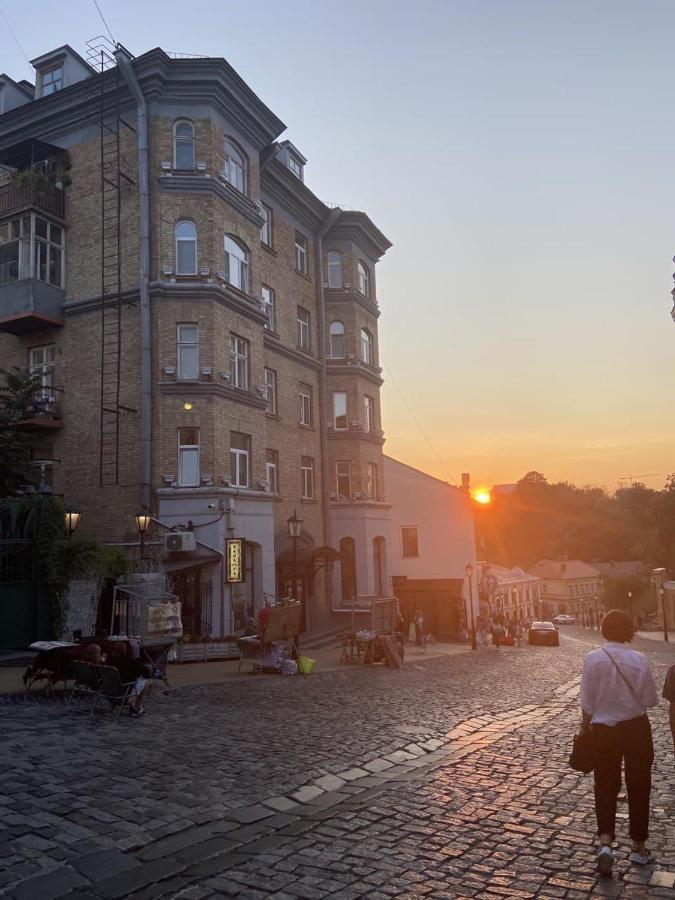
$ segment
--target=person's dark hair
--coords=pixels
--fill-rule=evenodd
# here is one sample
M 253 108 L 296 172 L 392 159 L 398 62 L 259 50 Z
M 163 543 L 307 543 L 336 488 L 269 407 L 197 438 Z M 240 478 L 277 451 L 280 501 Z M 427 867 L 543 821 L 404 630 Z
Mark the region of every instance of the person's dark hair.
M 632 621 L 628 614 L 619 609 L 612 609 L 604 615 L 601 625 L 601 630 L 602 634 L 606 640 L 614 642 L 626 643 L 631 641 L 635 633 L 635 629 Z

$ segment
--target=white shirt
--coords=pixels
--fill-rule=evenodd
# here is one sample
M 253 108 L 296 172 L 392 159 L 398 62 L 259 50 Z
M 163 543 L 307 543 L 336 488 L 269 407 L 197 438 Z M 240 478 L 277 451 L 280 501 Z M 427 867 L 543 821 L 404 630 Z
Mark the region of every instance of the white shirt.
M 644 715 L 647 708 L 656 706 L 658 702 L 657 688 L 647 658 L 641 653 L 630 648 L 628 644 L 607 641 L 604 647 L 589 652 L 585 657 L 581 679 L 580 702 L 583 711 L 591 716 L 591 723 L 610 725 Z M 635 697 L 605 652 L 605 648 L 616 662 L 634 690 Z

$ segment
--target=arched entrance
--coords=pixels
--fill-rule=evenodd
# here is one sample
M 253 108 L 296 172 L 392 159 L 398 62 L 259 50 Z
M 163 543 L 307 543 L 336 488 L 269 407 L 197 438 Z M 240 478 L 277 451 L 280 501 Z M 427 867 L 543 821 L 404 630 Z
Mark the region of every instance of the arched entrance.
M 308 583 L 307 572 L 307 564 L 313 548 L 313 541 L 310 535 L 303 531 L 298 540 L 294 555 L 293 541 L 286 532 L 278 533 L 275 537 L 275 545 L 277 549 L 276 562 L 276 599 L 293 598 L 303 603 L 303 609 L 301 625 L 302 632 L 311 626 L 311 616 L 307 607 L 311 604 L 311 588 Z M 297 585 L 297 597 L 294 597 L 296 583 Z

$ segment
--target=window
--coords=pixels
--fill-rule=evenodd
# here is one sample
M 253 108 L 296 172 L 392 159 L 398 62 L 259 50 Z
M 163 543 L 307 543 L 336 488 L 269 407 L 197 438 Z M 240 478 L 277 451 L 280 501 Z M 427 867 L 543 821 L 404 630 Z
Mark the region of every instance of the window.
M 194 170 L 195 164 L 194 127 L 190 121 L 179 121 L 174 124 L 174 168 L 180 170 Z
M 377 467 L 375 463 L 369 463 L 366 464 L 366 478 L 365 493 L 367 498 L 375 500 L 378 499 Z
M 306 275 L 308 271 L 307 256 L 307 240 L 301 233 L 296 231 L 295 234 L 295 241 L 294 245 L 295 251 L 295 266 L 296 270 Z
M 361 329 L 360 336 L 361 359 L 366 365 L 373 366 L 373 343 L 372 336 L 367 329 Z
M 328 284 L 329 288 L 343 288 L 342 260 L 342 254 L 337 251 L 330 251 L 328 254 Z
M 275 292 L 273 289 L 263 285 L 261 289 L 261 298 L 264 305 L 267 319 L 264 327 L 271 331 L 276 332 L 276 301 Z
M 249 279 L 249 255 L 246 249 L 237 241 L 229 235 L 225 235 L 224 239 L 225 261 L 225 274 L 227 282 L 244 292 L 248 291 Z
M 273 415 L 277 415 L 278 404 L 277 399 L 277 375 L 275 371 L 269 368 L 264 368 L 265 397 L 267 404 L 267 413 Z
M 30 461 L 31 473 L 31 480 L 39 492 L 49 493 L 53 492 L 54 482 L 54 468 L 52 460 L 34 459 Z
M 34 213 L 29 213 L 21 217 L 0 223 L 0 284 L 10 283 L 19 279 L 34 278 L 50 283 L 59 288 L 63 287 L 63 268 L 64 236 L 62 228 Z
M 347 411 L 347 394 L 343 392 L 333 392 L 333 426 L 334 430 L 346 430 L 348 426 Z
M 352 494 L 351 487 L 351 463 L 348 461 L 340 461 L 336 463 L 336 491 L 338 500 L 351 499 Z
M 249 386 L 249 373 L 248 369 L 249 349 L 248 341 L 235 335 L 230 335 L 230 385 L 243 390 L 247 390 Z
M 365 430 L 368 434 L 374 432 L 375 428 L 375 403 L 373 397 L 366 395 L 364 397 L 364 422 Z
M 47 96 L 61 90 L 63 86 L 63 66 L 59 66 L 40 73 L 41 85 L 41 96 Z
M 403 558 L 415 558 L 419 556 L 418 539 L 418 533 L 417 526 L 401 526 L 401 545 Z
M 358 284 L 358 289 L 361 294 L 370 299 L 370 272 L 366 265 L 359 259 L 357 266 Z
M 299 159 L 289 153 L 288 156 L 288 168 L 295 176 L 301 180 L 303 180 L 303 166 Z
M 232 431 L 230 440 L 231 450 L 231 481 L 233 486 L 245 488 L 249 487 L 250 475 L 249 468 L 250 446 L 250 438 L 248 435 Z
M 345 357 L 344 326 L 342 322 L 335 321 L 330 324 L 329 331 L 329 356 L 334 359 Z
M 197 230 L 195 224 L 189 221 L 181 221 L 175 226 L 176 254 L 176 275 L 197 275 Z
M 54 224 L 39 216 L 35 215 L 33 224 L 34 230 L 33 257 L 33 275 L 40 280 L 59 287 L 62 287 L 63 233 L 61 227 Z
M 29 373 L 41 386 L 41 390 L 36 393 L 35 400 L 42 400 L 53 401 L 54 397 L 55 345 L 44 345 L 46 346 L 31 348 L 29 351 Z
M 300 383 L 298 388 L 299 404 L 299 423 L 305 425 L 312 426 L 312 389 L 310 385 Z
M 194 324 L 178 324 L 177 329 L 177 338 L 178 380 L 195 380 L 199 378 L 199 363 L 198 352 L 199 330 L 198 326 Z
M 266 479 L 268 491 L 275 494 L 279 493 L 278 455 L 278 451 L 271 449 L 266 449 Z
M 298 347 L 309 352 L 311 346 L 310 341 L 311 337 L 310 330 L 310 313 L 302 307 L 297 307 L 297 326 L 298 330 L 297 337 L 297 343 Z
M 178 482 L 180 486 L 198 486 L 200 482 L 199 461 L 199 434 L 198 429 L 190 427 L 178 428 L 179 442 L 179 473 Z
M 264 221 L 260 234 L 261 242 L 269 247 L 273 247 L 273 212 L 271 208 L 265 204 L 261 204 Z
M 314 459 L 308 456 L 301 456 L 301 495 L 303 499 L 314 499 Z
M 20 249 L 20 237 L 23 230 L 27 231 L 27 236 L 30 240 L 30 216 L 24 217 L 26 227 L 22 230 L 22 220 L 16 219 L 0 223 L 0 285 L 15 281 L 24 276 L 21 270 L 25 267 L 20 265 L 20 253 L 25 256 L 25 251 Z
M 224 168 L 222 174 L 225 180 L 236 189 L 242 193 L 246 193 L 246 169 L 245 158 L 241 152 L 230 140 L 226 139 L 224 143 Z

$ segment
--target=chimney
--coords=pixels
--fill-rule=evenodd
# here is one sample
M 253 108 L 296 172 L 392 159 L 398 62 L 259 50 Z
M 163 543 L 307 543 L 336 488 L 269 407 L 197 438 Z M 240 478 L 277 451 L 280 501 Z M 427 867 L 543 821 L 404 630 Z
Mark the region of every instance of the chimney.
M 470 473 L 463 472 L 461 475 L 461 489 L 468 493 L 470 490 Z

